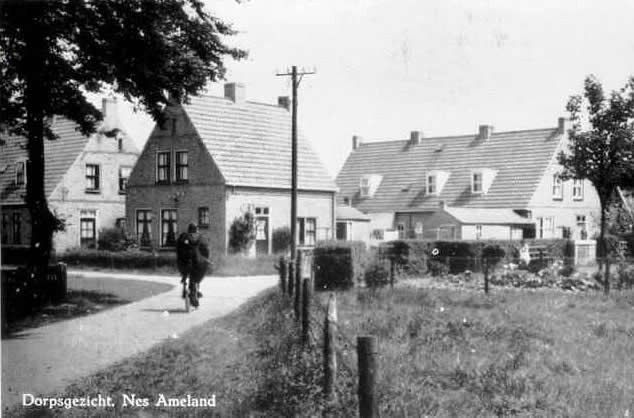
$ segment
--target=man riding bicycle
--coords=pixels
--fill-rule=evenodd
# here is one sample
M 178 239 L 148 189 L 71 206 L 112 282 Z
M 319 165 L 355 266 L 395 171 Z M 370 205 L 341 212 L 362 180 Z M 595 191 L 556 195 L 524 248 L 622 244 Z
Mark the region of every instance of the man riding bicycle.
M 189 301 L 194 308 L 199 306 L 199 299 L 202 295 L 199 290 L 199 285 L 207 271 L 209 260 L 209 250 L 206 240 L 198 233 L 198 229 L 196 225 L 192 223 L 188 226 L 188 231 L 181 234 L 178 239 L 176 244 L 177 262 L 178 269 L 181 274 L 181 282 L 183 285 L 183 298 L 189 297 Z M 186 283 L 189 278 L 189 285 Z

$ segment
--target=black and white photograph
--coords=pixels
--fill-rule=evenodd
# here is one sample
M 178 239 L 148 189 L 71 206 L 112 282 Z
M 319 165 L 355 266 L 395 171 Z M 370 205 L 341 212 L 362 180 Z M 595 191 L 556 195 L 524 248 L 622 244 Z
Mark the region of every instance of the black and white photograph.
M 634 3 L 629 0 L 338 0 L 0 0 L 0 51 L 1 417 L 634 417 Z

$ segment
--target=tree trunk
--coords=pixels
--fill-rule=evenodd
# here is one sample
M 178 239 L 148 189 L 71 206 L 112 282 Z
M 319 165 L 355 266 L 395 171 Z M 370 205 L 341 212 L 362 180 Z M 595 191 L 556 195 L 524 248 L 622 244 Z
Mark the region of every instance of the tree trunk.
M 605 233 L 607 213 L 607 200 L 603 198 L 600 199 L 601 212 L 600 233 L 599 241 L 600 255 L 606 260 L 600 260 L 599 273 L 601 270 L 601 266 L 605 264 L 605 272 L 603 282 L 604 290 L 604 294 L 608 295 L 610 290 L 609 277 L 609 264 L 607 261 L 608 253 L 608 249 L 605 240 Z
M 33 8 L 32 20 L 33 24 L 26 39 L 26 46 L 27 55 L 25 59 L 31 70 L 26 77 L 25 100 L 27 115 L 26 127 L 28 139 L 28 154 L 26 196 L 26 202 L 29 210 L 31 221 L 31 234 L 28 272 L 30 279 L 43 280 L 51 253 L 52 237 L 55 227 L 55 218 L 49 210 L 45 193 L 44 125 L 45 111 L 44 105 L 47 101 L 49 96 L 48 91 L 49 87 L 45 81 L 45 60 L 48 53 L 47 41 L 40 34 L 44 32 L 37 29 L 42 22 L 37 13 L 37 8 Z

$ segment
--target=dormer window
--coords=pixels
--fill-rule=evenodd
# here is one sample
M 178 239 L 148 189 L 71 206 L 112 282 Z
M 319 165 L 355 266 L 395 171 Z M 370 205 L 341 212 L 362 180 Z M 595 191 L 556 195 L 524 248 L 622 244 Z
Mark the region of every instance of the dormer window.
M 492 184 L 496 174 L 497 174 L 497 171 L 492 169 L 484 168 L 485 169 L 473 170 L 471 173 L 471 192 L 474 194 L 486 194 L 488 190 Z
M 429 195 L 438 195 L 441 193 L 444 186 L 449 177 L 449 172 L 445 171 L 438 170 L 434 170 L 427 173 L 426 178 L 425 192 Z
M 483 183 L 482 185 L 483 176 L 481 172 L 476 172 L 472 173 L 472 192 L 475 193 L 482 193 L 483 191 Z
M 436 194 L 437 192 L 437 188 L 436 175 L 428 175 L 427 178 L 427 186 L 426 190 L 427 194 Z
M 563 182 L 561 178 L 558 174 L 554 174 L 553 177 L 552 191 L 552 195 L 553 199 L 559 200 L 563 199 Z
M 361 198 L 373 197 L 380 184 L 382 180 L 382 176 L 378 175 L 365 175 L 360 178 L 359 189 L 359 193 Z

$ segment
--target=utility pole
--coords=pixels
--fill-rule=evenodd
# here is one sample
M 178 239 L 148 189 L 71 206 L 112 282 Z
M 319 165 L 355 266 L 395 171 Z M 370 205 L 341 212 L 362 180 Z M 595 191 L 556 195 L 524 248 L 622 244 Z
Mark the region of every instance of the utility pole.
M 315 71 L 298 70 L 296 66 L 292 66 L 291 72 L 277 73 L 276 76 L 291 76 L 292 84 L 292 144 L 291 167 L 292 171 L 291 184 L 291 245 L 291 259 L 296 260 L 297 238 L 297 181 L 298 177 L 297 156 L 297 90 L 300 82 L 304 75 L 315 74 Z

